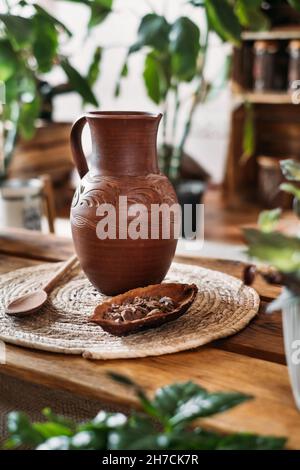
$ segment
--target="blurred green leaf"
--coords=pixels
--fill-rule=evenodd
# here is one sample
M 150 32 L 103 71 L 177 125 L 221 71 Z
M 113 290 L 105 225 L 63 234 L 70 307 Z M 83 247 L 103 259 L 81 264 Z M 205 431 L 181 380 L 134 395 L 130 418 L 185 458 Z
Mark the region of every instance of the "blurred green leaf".
M 126 56 L 126 58 L 123 64 L 120 72 L 116 83 L 114 92 L 114 96 L 117 97 L 120 95 L 121 84 L 122 78 L 129 76 L 128 75 L 128 66 L 127 59 L 128 61 L 128 56 Z
M 218 413 L 223 412 L 253 398 L 253 397 L 236 392 L 226 393 L 209 393 L 200 392 L 181 405 L 179 407 L 174 416 L 170 418 L 169 423 L 172 427 L 180 425 L 190 422 L 200 417 L 206 417 Z
M 23 103 L 20 109 L 19 126 L 20 134 L 24 139 L 28 139 L 32 138 L 35 132 L 35 127 L 36 119 L 39 117 L 41 104 L 40 98 L 37 94 L 32 101 Z
M 138 31 L 138 38 L 137 42 L 130 47 L 129 52 L 130 53 L 136 52 L 145 46 L 149 46 L 154 48 L 160 51 L 164 51 L 168 48 L 169 42 L 169 38 L 170 26 L 166 19 L 162 16 L 152 13 L 150 13 L 143 17 L 140 24 Z
M 59 43 L 58 38 L 58 33 L 56 29 L 55 24 L 52 20 L 42 14 L 38 14 L 34 17 L 33 24 L 35 32 L 35 39 L 33 43 L 33 52 L 35 56 L 38 66 L 39 72 L 44 73 L 49 72 L 53 66 L 54 58 L 57 56 Z
M 158 389 L 155 394 L 152 404 L 158 411 L 160 415 L 164 416 L 169 419 L 175 414 L 177 413 L 179 407 L 186 402 L 191 398 L 199 394 L 206 394 L 206 390 L 196 384 L 192 382 L 186 382 L 182 383 L 177 383 L 166 386 Z
M 241 35 L 241 27 L 232 7 L 228 0 L 223 0 L 221 3 L 220 0 L 205 0 L 206 11 L 210 29 L 214 30 L 223 40 L 227 40 L 237 45 L 240 43 Z
M 87 76 L 87 80 L 91 88 L 92 87 L 93 87 L 97 80 L 99 76 L 100 72 L 100 68 L 102 56 L 102 49 L 101 47 L 97 47 L 94 53 L 93 58 L 88 71 Z
M 300 11 L 300 0 L 287 0 L 290 5 L 294 8 L 296 9 L 294 10 Z
M 72 32 L 67 28 L 65 24 L 64 24 L 59 20 L 39 5 L 35 3 L 34 6 L 35 9 L 39 15 L 43 17 L 49 21 L 54 25 L 60 30 L 64 32 L 70 37 L 72 36 Z
M 274 267 L 279 271 L 285 273 L 296 273 L 300 274 L 300 239 L 296 237 L 291 237 L 278 232 L 265 232 L 255 229 L 245 229 L 244 234 L 249 246 L 248 251 L 249 256 L 268 263 Z
M 49 451 L 56 450 L 71 450 L 71 441 L 69 437 L 65 436 L 56 436 L 58 437 L 53 437 L 48 439 L 36 447 L 36 450 L 45 450 Z
M 288 159 L 280 161 L 280 165 L 282 172 L 286 179 L 293 181 L 300 181 L 300 163 L 292 159 Z
M 61 66 L 66 74 L 68 78 L 70 84 L 74 89 L 76 91 L 80 94 L 84 101 L 93 105 L 97 107 L 98 103 L 97 100 L 87 80 L 81 75 L 80 75 L 78 71 L 72 67 L 67 58 L 61 59 Z
M 95 0 L 89 3 L 89 4 L 91 11 L 88 27 L 91 28 L 97 26 L 103 22 L 111 12 L 112 10 L 112 6 L 113 0 Z
M 168 78 L 166 75 L 163 63 L 160 59 L 159 55 L 154 51 L 146 56 L 143 75 L 144 80 L 148 95 L 156 104 L 159 104 L 166 96 L 168 89 Z
M 255 150 L 255 141 L 256 143 L 255 134 L 255 119 L 254 112 L 252 104 L 245 102 L 245 117 L 243 133 L 243 146 L 242 144 L 243 151 L 243 155 L 241 156 L 240 163 L 243 164 L 254 154 Z
M 270 29 L 270 21 L 266 15 L 262 12 L 261 7 L 262 3 L 261 0 L 248 2 L 250 0 L 237 0 L 235 7 L 235 12 L 242 26 L 249 28 L 255 31 L 266 30 Z
M 262 211 L 260 214 L 258 220 L 258 225 L 260 229 L 264 232 L 271 232 L 274 228 L 278 222 L 283 211 L 279 208 L 275 208 L 277 209 Z
M 195 75 L 197 71 L 197 61 L 200 48 L 200 31 L 197 25 L 188 18 L 186 17 L 179 17 L 172 26 L 170 32 L 170 50 L 172 54 L 172 70 L 174 75 L 181 80 L 190 81 Z
M 291 194 L 297 198 L 299 201 L 300 199 L 300 188 L 290 183 L 282 183 L 280 186 L 280 190 L 284 191 Z
M 12 439 L 13 439 L 16 446 L 23 444 L 29 445 L 36 446 L 44 441 L 43 436 L 36 430 L 32 426 L 28 418 L 24 413 L 20 412 L 11 412 L 8 416 L 7 427 Z
M 0 19 L 4 24 L 6 28 L 9 39 L 11 43 L 15 50 L 19 50 L 25 47 L 30 46 L 33 39 L 33 30 L 32 19 L 23 17 L 9 14 L 0 14 Z
M 72 430 L 66 426 L 62 424 L 56 422 L 46 421 L 48 422 L 34 423 L 33 424 L 33 429 L 34 429 L 39 432 L 39 434 L 43 436 L 44 439 L 47 439 L 51 437 L 62 436 L 72 436 L 73 434 Z
M 13 76 L 16 71 L 18 67 L 18 62 L 15 54 L 9 41 L 3 38 L 0 42 L 0 81 L 6 81 Z

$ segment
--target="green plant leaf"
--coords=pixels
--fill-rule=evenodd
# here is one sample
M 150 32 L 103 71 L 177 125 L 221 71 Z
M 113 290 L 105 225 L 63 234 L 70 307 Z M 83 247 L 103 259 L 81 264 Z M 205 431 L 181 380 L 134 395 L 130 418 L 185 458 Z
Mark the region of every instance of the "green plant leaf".
M 261 4 L 262 4 L 261 0 L 257 1 L 253 1 L 249 2 L 248 0 L 237 0 L 235 7 L 235 12 L 242 26 L 249 28 L 256 31 L 264 30 L 268 30 L 270 27 L 270 22 L 267 16 L 262 12 L 261 8 Z
M 245 102 L 245 118 L 243 132 L 243 141 L 242 143 L 243 153 L 240 160 L 240 164 L 245 164 L 248 160 L 255 152 L 255 141 L 256 143 L 255 134 L 255 117 L 253 107 L 251 103 Z
M 229 41 L 237 45 L 240 43 L 241 35 L 241 27 L 232 7 L 230 3 L 226 0 L 221 1 L 217 0 L 205 0 L 206 11 L 209 24 L 210 28 L 214 31 L 219 35 L 221 39 Z
M 6 81 L 13 76 L 17 69 L 19 65 L 15 54 L 9 41 L 3 38 L 0 42 L 0 81 Z
M 78 71 L 72 67 L 67 58 L 63 58 L 60 64 L 67 76 L 70 84 L 74 89 L 76 91 L 80 94 L 84 101 L 98 107 L 98 102 L 87 80 L 81 75 L 80 75 Z
M 300 163 L 292 159 L 288 159 L 280 161 L 280 165 L 282 172 L 286 179 L 293 181 L 300 181 Z
M 33 23 L 35 31 L 35 39 L 33 45 L 33 52 L 35 57 L 37 61 L 38 67 L 39 72 L 46 73 L 50 71 L 53 67 L 54 59 L 57 55 L 59 42 L 58 37 L 58 33 L 56 29 L 55 24 L 52 20 L 43 15 L 44 14 L 37 13 L 34 18 Z
M 236 392 L 222 393 L 205 393 L 201 392 L 191 398 L 186 402 L 179 406 L 179 407 L 175 415 L 169 419 L 170 426 L 173 427 L 190 422 L 200 417 L 206 417 L 218 413 L 223 412 L 248 400 L 253 398 L 253 397 Z
M 90 1 L 89 5 L 91 9 L 91 12 L 89 21 L 88 26 L 90 29 L 102 23 L 112 11 L 112 6 L 113 0 L 95 0 L 91 2 Z
M 155 52 L 150 52 L 147 56 L 145 60 L 144 72 L 143 75 L 148 95 L 154 103 L 159 104 L 165 97 L 168 90 L 168 85 L 167 78 L 165 75 L 163 67 L 157 56 Z
M 35 133 L 36 125 L 36 120 L 39 116 L 40 112 L 41 102 L 39 95 L 36 94 L 33 100 L 29 102 L 25 102 L 21 105 L 19 121 L 18 125 L 21 136 L 25 139 L 31 139 Z
M 200 394 L 206 394 L 206 390 L 196 384 L 192 382 L 185 382 L 183 383 L 177 383 L 163 387 L 157 390 L 153 399 L 152 404 L 156 409 L 161 416 L 164 416 L 169 419 L 175 414 L 180 406 L 189 400 L 193 397 Z
M 65 436 L 56 436 L 58 437 L 53 437 L 48 439 L 36 447 L 36 450 L 45 450 L 49 451 L 54 450 L 71 450 L 71 441 L 69 437 Z
M 0 14 L 0 19 L 4 24 L 6 28 L 8 37 L 12 45 L 15 50 L 19 50 L 25 47 L 30 45 L 33 39 L 33 30 L 32 19 L 14 15 L 8 14 Z
M 127 77 L 128 75 L 129 70 L 128 69 L 128 56 L 126 56 L 126 58 L 121 68 L 118 78 L 116 82 L 114 93 L 114 96 L 117 97 L 120 95 L 121 86 L 122 78 Z
M 7 427 L 12 439 L 13 439 L 15 446 L 19 445 L 24 444 L 35 446 L 43 442 L 44 440 L 43 436 L 36 430 L 33 427 L 28 418 L 24 413 L 20 412 L 11 412 L 8 416 Z
M 102 48 L 98 46 L 95 50 L 92 61 L 89 68 L 87 76 L 87 80 L 91 88 L 92 87 L 93 87 L 97 80 L 100 74 L 100 68 L 102 56 Z
M 112 450 L 129 450 L 160 449 L 159 440 L 159 433 L 155 427 L 152 420 L 146 417 L 135 414 L 133 414 L 128 421 L 125 426 L 116 429 L 108 436 L 108 447 Z
M 300 0 L 287 0 L 288 2 L 295 10 L 300 11 Z
M 244 230 L 245 237 L 249 245 L 248 252 L 249 255 L 260 260 L 268 263 L 274 267 L 279 271 L 285 273 L 296 273 L 300 275 L 300 239 L 296 237 L 291 237 L 278 232 L 263 232 L 259 230 L 250 228 Z
M 174 75 L 179 79 L 189 81 L 194 77 L 197 71 L 197 60 L 200 49 L 200 31 L 197 25 L 188 18 L 186 17 L 179 17 L 172 26 L 170 32 L 170 50 L 172 54 L 172 70 Z
M 300 200 L 300 188 L 298 187 L 297 187 L 291 183 L 282 183 L 280 186 L 280 190 L 281 190 L 290 194 L 291 194 L 299 200 Z
M 34 6 L 35 9 L 40 16 L 42 16 L 53 24 L 60 30 L 64 32 L 70 37 L 72 37 L 72 32 L 67 28 L 65 24 L 64 24 L 59 20 L 39 5 L 35 3 Z
M 153 53 L 149 53 L 145 59 L 145 63 L 143 75 L 144 80 L 148 95 L 156 104 L 159 104 L 162 98 L 160 88 L 161 90 L 160 81 L 160 76 L 158 68 L 158 64 L 156 59 Z
M 264 232 L 271 232 L 274 228 L 278 222 L 283 211 L 279 208 L 275 208 L 277 209 L 263 211 L 259 214 L 258 223 L 259 228 Z
M 164 17 L 153 13 L 150 13 L 143 17 L 140 24 L 138 31 L 138 39 L 136 43 L 131 46 L 129 50 L 129 54 L 137 51 L 146 46 L 152 47 L 159 51 L 164 51 L 168 48 L 169 44 L 169 39 L 170 25 Z
M 72 430 L 68 427 L 56 422 L 46 421 L 48 422 L 41 422 L 33 423 L 32 427 L 35 430 L 41 435 L 42 435 L 44 439 L 47 439 L 51 437 L 62 436 L 72 436 L 73 434 Z

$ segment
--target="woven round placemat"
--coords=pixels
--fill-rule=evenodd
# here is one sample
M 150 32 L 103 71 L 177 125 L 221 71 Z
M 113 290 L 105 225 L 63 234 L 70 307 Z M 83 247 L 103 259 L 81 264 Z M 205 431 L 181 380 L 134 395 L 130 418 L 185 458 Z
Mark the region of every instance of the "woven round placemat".
M 33 267 L 20 269 L 0 276 L 0 339 L 6 342 L 38 349 L 69 354 L 83 354 L 85 358 L 96 359 L 131 358 L 160 355 L 195 348 L 216 339 L 231 335 L 244 328 L 257 313 L 259 305 L 259 297 L 255 290 L 246 286 L 239 280 L 226 274 L 190 265 L 173 263 L 165 280 L 170 282 L 197 283 L 199 290 L 196 299 L 188 312 L 178 319 L 162 326 L 125 337 L 116 337 L 106 332 L 99 326 L 87 321 L 96 306 L 107 298 L 93 287 L 79 268 L 75 268 L 51 294 L 49 300 L 38 314 L 19 319 L 6 315 L 4 310 L 7 303 L 20 295 L 33 291 L 42 285 L 51 273 L 57 269 L 60 264 L 44 264 Z

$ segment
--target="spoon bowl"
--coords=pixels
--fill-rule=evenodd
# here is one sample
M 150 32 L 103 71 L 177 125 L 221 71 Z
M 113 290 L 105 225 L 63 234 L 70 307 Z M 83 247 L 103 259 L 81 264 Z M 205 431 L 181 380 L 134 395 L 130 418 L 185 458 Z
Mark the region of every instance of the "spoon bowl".
M 26 294 L 10 302 L 6 308 L 6 312 L 8 315 L 21 316 L 25 316 L 33 313 L 39 309 L 44 305 L 47 300 L 47 293 L 43 290 L 39 290 L 32 293 Z
M 5 310 L 6 314 L 15 316 L 22 317 L 29 315 L 37 311 L 44 305 L 47 300 L 49 294 L 57 284 L 74 265 L 77 261 L 76 255 L 73 255 L 54 273 L 43 287 L 39 289 L 34 292 L 26 294 L 17 298 L 12 301 L 7 305 Z

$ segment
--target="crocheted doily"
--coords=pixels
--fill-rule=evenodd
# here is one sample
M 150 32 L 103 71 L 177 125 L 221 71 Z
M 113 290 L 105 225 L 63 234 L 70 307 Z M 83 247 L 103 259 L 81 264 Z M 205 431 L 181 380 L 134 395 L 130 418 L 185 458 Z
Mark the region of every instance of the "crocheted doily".
M 20 295 L 30 292 L 43 285 L 49 275 L 59 267 L 61 263 L 47 264 L 21 269 L 0 276 L 0 339 L 6 342 L 32 348 L 69 354 L 83 354 L 85 358 L 98 359 L 133 358 L 166 354 L 198 347 L 219 338 L 231 335 L 244 328 L 257 313 L 259 306 L 259 297 L 255 290 L 246 286 L 238 279 L 228 275 L 196 266 L 173 263 L 165 280 L 167 281 L 197 284 L 199 289 L 196 299 L 188 312 L 178 319 L 164 325 L 125 337 L 116 337 L 106 332 L 99 326 L 87 321 L 96 306 L 107 298 L 93 287 L 79 268 L 75 268 L 52 292 L 49 300 L 38 313 L 19 319 L 6 315 L 4 310 L 7 303 Z

